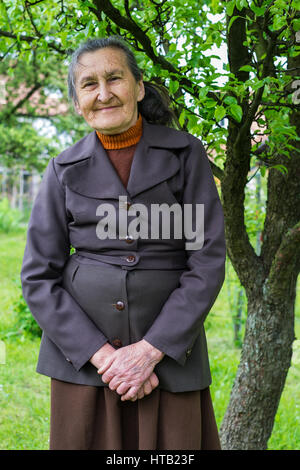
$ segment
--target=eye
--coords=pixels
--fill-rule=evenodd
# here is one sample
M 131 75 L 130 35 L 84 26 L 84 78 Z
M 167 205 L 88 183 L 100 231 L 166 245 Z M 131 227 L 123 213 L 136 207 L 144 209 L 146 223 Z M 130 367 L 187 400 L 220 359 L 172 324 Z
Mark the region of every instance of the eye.
M 116 81 L 122 78 L 118 76 L 113 76 L 111 77 L 107 80 L 112 81 Z
M 87 87 L 92 86 L 96 84 L 96 82 L 86 82 L 88 83 L 84 84 L 84 87 Z

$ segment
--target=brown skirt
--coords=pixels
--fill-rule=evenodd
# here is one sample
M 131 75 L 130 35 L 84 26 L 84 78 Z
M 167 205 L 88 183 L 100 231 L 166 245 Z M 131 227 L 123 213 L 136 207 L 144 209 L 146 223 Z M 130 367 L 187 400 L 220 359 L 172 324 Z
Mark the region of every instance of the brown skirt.
M 118 394 L 106 387 L 99 387 L 69 383 L 51 378 L 51 409 L 50 450 L 217 450 L 221 449 L 209 388 L 200 391 L 173 393 L 158 389 L 142 399 L 132 402 L 128 401 L 122 402 Z

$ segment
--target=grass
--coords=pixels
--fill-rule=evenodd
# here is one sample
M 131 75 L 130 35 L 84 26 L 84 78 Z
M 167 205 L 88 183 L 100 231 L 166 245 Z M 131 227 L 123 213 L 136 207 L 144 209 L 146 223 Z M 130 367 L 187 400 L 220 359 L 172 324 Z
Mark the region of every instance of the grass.
M 16 329 L 16 318 L 11 306 L 13 301 L 19 293 L 18 289 L 13 281 L 19 277 L 25 242 L 25 234 L 0 234 L 0 280 L 1 288 L 0 309 L 1 313 L 0 332 L 0 338 L 5 342 L 6 356 L 6 363 L 0 365 L 0 450 L 42 450 L 48 448 L 49 423 L 49 379 L 35 372 L 39 345 L 39 339 L 33 339 L 23 335 L 5 336 Z
M 14 280 L 19 278 L 25 243 L 25 234 L 0 234 L 0 281 L 1 285 L 0 308 L 1 315 L 0 330 L 0 339 L 4 341 L 6 352 L 6 362 L 0 366 L 0 450 L 48 450 L 50 405 L 49 389 L 50 379 L 35 372 L 40 340 L 18 332 L 16 325 L 16 316 L 11 305 L 20 293 Z M 233 345 L 233 332 L 227 288 L 225 284 L 207 320 L 207 335 L 213 381 L 211 390 L 218 427 L 220 425 L 228 403 L 231 389 L 239 362 L 240 350 Z M 299 388 L 300 370 L 300 363 L 295 358 L 290 369 L 277 413 L 272 435 L 268 444 L 269 449 L 280 450 L 300 449 L 300 392 Z M 296 336 L 300 339 L 300 303 L 298 294 L 296 310 Z

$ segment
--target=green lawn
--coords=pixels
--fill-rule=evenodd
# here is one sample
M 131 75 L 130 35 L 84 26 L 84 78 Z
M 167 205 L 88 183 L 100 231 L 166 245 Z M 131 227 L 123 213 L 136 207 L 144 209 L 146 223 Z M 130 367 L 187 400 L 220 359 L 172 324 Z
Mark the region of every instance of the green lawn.
M 12 308 L 12 303 L 20 293 L 18 286 L 13 281 L 19 277 L 26 236 L 21 234 L 0 235 L 0 278 L 1 288 L 0 309 L 1 313 L 0 338 L 5 343 L 6 355 L 6 363 L 0 365 L 0 450 L 15 450 L 48 449 L 49 427 L 49 379 L 36 373 L 35 370 L 40 340 L 30 338 L 19 333 L 16 324 L 16 316 Z M 230 392 L 239 360 L 240 349 L 233 347 L 233 333 L 227 289 L 225 284 L 207 321 L 207 334 L 213 380 L 211 388 L 217 421 L 220 426 L 229 398 Z M 300 363 L 295 358 L 290 369 L 276 418 L 272 436 L 269 442 L 269 449 L 300 449 L 300 391 L 299 387 L 300 377 Z M 300 339 L 300 307 L 298 294 L 296 314 L 296 336 Z

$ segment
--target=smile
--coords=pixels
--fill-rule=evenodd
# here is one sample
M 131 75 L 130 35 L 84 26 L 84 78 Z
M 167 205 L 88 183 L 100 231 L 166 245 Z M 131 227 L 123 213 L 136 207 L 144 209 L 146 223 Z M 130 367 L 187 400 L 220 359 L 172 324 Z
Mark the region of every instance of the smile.
M 107 112 L 115 109 L 120 106 L 113 106 L 111 107 L 102 108 L 98 109 L 98 110 L 102 112 Z

